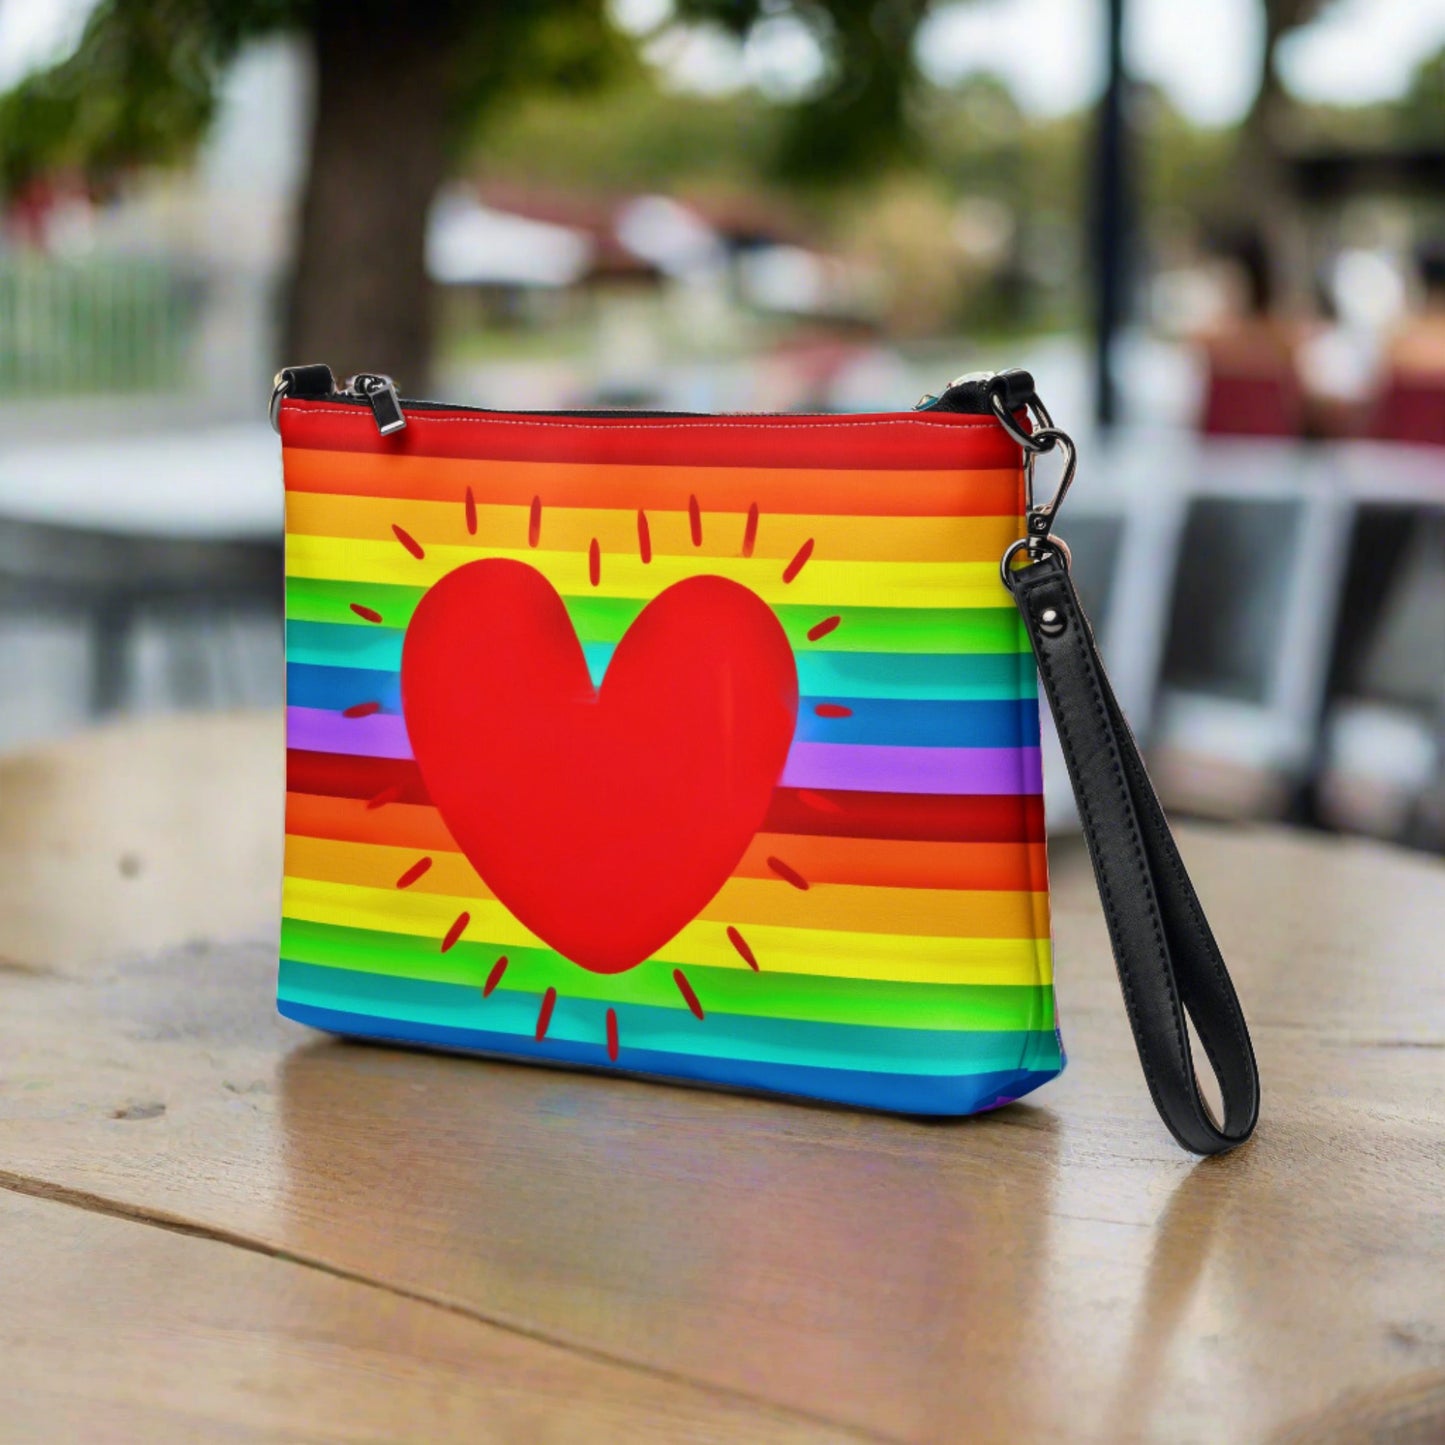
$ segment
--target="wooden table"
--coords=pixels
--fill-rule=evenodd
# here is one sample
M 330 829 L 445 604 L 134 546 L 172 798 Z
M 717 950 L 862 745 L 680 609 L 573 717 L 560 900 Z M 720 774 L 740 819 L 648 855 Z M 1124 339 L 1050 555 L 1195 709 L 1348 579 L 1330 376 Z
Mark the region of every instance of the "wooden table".
M 1445 868 L 1363 843 L 1273 832 L 1183 831 L 1183 841 L 1252 1017 L 1266 1089 L 1264 1123 L 1250 1148 L 1196 1165 L 1158 1125 L 1137 1072 L 1085 860 L 1066 848 L 1056 860 L 1060 994 L 1071 1069 L 1032 1101 L 963 1123 L 922 1123 L 334 1042 L 277 1019 L 272 1006 L 282 789 L 280 724 L 272 715 L 149 723 L 0 762 L 0 1439 L 11 1440 L 839 1439 L 1185 1441 L 1445 1439 Z

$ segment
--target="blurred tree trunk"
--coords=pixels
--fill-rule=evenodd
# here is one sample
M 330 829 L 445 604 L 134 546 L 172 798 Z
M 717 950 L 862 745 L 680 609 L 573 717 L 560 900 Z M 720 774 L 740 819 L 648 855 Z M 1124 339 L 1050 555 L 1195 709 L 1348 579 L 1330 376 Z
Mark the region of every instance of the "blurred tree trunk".
M 316 70 L 316 96 L 308 180 L 301 211 L 298 255 L 285 330 L 285 363 L 327 362 L 340 378 L 363 369 L 394 374 L 406 394 L 417 394 L 426 388 L 431 359 L 432 310 L 425 264 L 425 228 L 429 204 L 447 172 L 451 134 L 451 65 L 455 25 L 442 22 L 435 13 L 452 7 L 413 7 L 384 0 L 354 0 L 346 5 L 324 6 L 313 36 Z
M 1291 107 L 1278 70 L 1279 44 L 1290 32 L 1311 20 L 1321 8 L 1321 0 L 1263 0 L 1264 32 L 1258 91 L 1241 127 L 1236 204 L 1241 217 L 1254 222 L 1267 249 L 1276 293 L 1289 310 L 1309 303 L 1308 248 L 1297 203 L 1292 192 L 1286 158 Z

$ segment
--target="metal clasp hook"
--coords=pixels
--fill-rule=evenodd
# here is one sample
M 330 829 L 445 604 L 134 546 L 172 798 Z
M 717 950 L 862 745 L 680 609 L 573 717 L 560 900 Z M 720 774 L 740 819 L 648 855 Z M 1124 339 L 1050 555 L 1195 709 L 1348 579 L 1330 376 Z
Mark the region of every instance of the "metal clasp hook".
M 1073 481 L 1077 466 L 1077 449 L 1072 437 L 1055 426 L 1047 409 L 1036 396 L 1029 401 L 1028 410 L 1034 425 L 1026 432 L 1007 408 L 1001 395 L 996 393 L 990 398 L 994 415 L 1025 452 L 1026 512 L 1026 535 L 1009 546 L 1001 560 L 1001 575 L 1005 586 L 1011 588 L 1011 562 L 1020 551 L 1026 550 L 1031 560 L 1038 561 L 1056 550 L 1068 565 L 1068 549 L 1062 540 L 1051 535 L 1058 512 Z M 1036 504 L 1034 498 L 1034 473 L 1037 456 L 1059 449 L 1064 453 L 1063 473 L 1052 497 L 1044 504 Z

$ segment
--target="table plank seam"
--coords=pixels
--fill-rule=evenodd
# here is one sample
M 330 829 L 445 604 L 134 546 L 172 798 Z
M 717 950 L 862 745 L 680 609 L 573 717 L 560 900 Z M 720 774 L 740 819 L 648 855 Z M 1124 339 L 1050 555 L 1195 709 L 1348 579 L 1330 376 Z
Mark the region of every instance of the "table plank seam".
M 700 1390 L 718 1399 L 762 1410 L 803 1425 L 819 1426 L 853 1439 L 887 1445 L 904 1445 L 904 1438 L 876 1432 L 830 1416 L 778 1402 L 767 1397 L 692 1376 L 686 1372 L 666 1369 L 599 1348 L 560 1337 L 542 1330 L 379 1279 L 216 1226 L 200 1224 L 161 1212 L 144 1209 L 88 1191 L 0 1169 L 0 1190 L 232 1247 L 447 1312 L 592 1362 L 633 1372 L 667 1384 Z

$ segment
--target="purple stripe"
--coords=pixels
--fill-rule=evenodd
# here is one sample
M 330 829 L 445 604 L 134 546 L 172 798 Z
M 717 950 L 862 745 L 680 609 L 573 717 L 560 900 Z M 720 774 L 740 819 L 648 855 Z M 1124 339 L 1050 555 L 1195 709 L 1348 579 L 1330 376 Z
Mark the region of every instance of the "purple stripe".
M 1010 795 L 1041 792 L 1041 752 L 1039 748 L 952 748 L 793 743 L 780 782 L 787 787 L 892 793 Z
M 779 782 L 786 787 L 896 793 L 1005 795 L 1041 793 L 1041 749 L 1037 748 L 973 748 L 895 747 L 794 742 Z M 350 719 L 325 709 L 288 708 L 289 748 L 357 756 L 408 759 L 412 754 L 402 717 L 390 713 Z
M 403 719 L 400 715 L 379 713 L 365 717 L 348 719 L 339 712 L 325 709 L 292 707 L 287 709 L 287 746 L 292 749 L 391 759 L 410 759 L 412 755 Z

